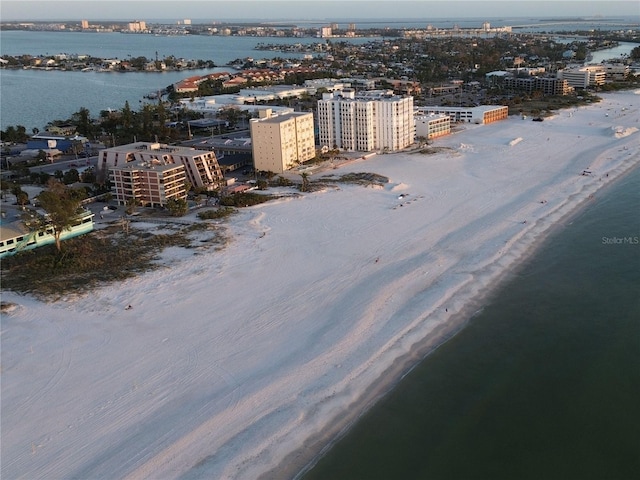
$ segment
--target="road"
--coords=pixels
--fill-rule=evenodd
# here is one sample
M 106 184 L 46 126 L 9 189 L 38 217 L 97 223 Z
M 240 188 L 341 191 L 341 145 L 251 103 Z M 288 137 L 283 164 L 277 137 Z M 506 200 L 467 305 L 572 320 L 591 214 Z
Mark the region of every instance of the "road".
M 97 166 L 98 156 L 93 156 L 95 157 L 72 159 L 66 158 L 58 159 L 51 163 L 44 163 L 38 166 L 30 167 L 30 172 L 41 173 L 41 172 L 53 174 L 58 170 L 65 171 L 74 168 L 78 169 L 91 166 L 95 167 Z

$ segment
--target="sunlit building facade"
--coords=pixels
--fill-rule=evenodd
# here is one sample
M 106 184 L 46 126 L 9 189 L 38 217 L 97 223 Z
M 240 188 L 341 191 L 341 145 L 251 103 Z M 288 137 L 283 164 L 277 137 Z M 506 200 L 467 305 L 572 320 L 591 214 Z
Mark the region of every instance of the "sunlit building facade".
M 414 143 L 415 135 L 415 128 L 413 108 L 413 96 L 397 96 L 388 91 L 368 91 L 356 94 L 354 90 L 345 90 L 339 93 L 326 93 L 318 103 L 319 145 L 349 151 L 398 151 Z

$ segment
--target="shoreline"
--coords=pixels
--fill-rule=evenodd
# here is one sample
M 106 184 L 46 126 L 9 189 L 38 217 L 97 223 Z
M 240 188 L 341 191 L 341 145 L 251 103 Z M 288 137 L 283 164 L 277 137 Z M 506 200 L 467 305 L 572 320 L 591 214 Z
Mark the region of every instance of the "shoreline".
M 18 307 L 3 318 L 3 430 L 13 441 L 7 445 L 2 474 L 63 478 L 223 478 L 227 479 L 295 477 L 322 454 L 424 357 L 454 336 L 544 242 L 601 191 L 639 165 L 636 92 L 607 95 L 601 103 L 560 113 L 540 124 L 513 119 L 486 126 L 473 126 L 437 142 L 444 147 L 439 155 L 387 154 L 345 165 L 339 173 L 375 172 L 390 179 L 382 188 L 347 185 L 250 207 L 227 225 L 233 240 L 222 253 L 169 250 L 162 257 L 163 269 L 77 297 L 71 295 L 52 305 L 6 292 Z
M 593 199 L 590 195 L 612 188 L 634 170 L 640 168 L 640 152 L 636 152 L 634 162 L 624 168 L 619 167 L 608 173 L 608 180 L 595 190 L 589 189 L 587 197 L 572 205 L 566 205 L 566 211 L 551 213 L 559 215 L 544 230 L 535 232 L 531 231 L 526 235 L 534 238 L 529 244 L 526 237 L 521 240 L 524 245 L 523 250 L 513 258 L 509 264 L 497 272 L 489 285 L 465 302 L 465 306 L 423 339 L 415 343 L 407 354 L 397 359 L 364 393 L 361 398 L 348 407 L 346 416 L 340 414 L 328 421 L 326 428 L 310 437 L 301 447 L 284 458 L 278 466 L 259 476 L 258 480 L 276 480 L 284 478 L 300 480 L 349 432 L 359 419 L 366 415 L 377 403 L 385 398 L 408 374 L 428 357 L 462 330 L 508 283 L 510 278 L 516 274 L 523 265 L 532 260 L 539 249 L 553 236 L 557 235 L 570 220 L 578 216 L 586 209 Z

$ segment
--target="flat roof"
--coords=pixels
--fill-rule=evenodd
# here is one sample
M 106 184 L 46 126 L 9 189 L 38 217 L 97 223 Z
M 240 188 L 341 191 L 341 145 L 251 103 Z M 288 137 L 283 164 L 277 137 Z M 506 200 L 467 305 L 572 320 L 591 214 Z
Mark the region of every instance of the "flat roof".
M 132 161 L 118 166 L 110 167 L 110 170 L 115 171 L 132 170 L 153 170 L 163 172 L 181 168 L 185 167 L 180 163 L 165 163 L 149 161 Z
M 185 152 L 194 153 L 192 147 L 178 146 L 164 144 L 151 142 L 137 142 L 103 149 L 102 152 L 113 152 L 134 153 L 139 151 L 146 152 L 159 152 L 174 153 Z
M 223 120 L 215 119 L 198 119 L 194 120 L 187 121 L 191 127 L 202 128 L 210 127 L 215 126 L 223 126 L 229 123 Z

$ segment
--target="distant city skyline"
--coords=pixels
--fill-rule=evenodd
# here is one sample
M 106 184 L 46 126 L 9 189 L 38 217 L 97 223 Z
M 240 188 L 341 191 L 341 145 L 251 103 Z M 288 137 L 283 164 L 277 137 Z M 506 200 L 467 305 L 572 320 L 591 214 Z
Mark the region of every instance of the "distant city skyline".
M 236 21 L 318 21 L 404 19 L 457 18 L 538 17 L 582 18 L 598 16 L 627 18 L 640 16 L 640 3 L 636 0 L 601 1 L 597 0 L 565 0 L 561 1 L 545 0 L 533 1 L 493 0 L 405 1 L 357 0 L 309 0 L 287 1 L 265 0 L 219 0 L 195 1 L 141 0 L 133 1 L 123 0 L 95 1 L 73 0 L 60 1 L 54 0 L 3 0 L 0 6 L 0 18 L 1 22 L 16 21 L 77 21 L 84 19 L 91 21 L 131 21 L 135 20 L 176 22 L 187 18 L 195 22 Z

